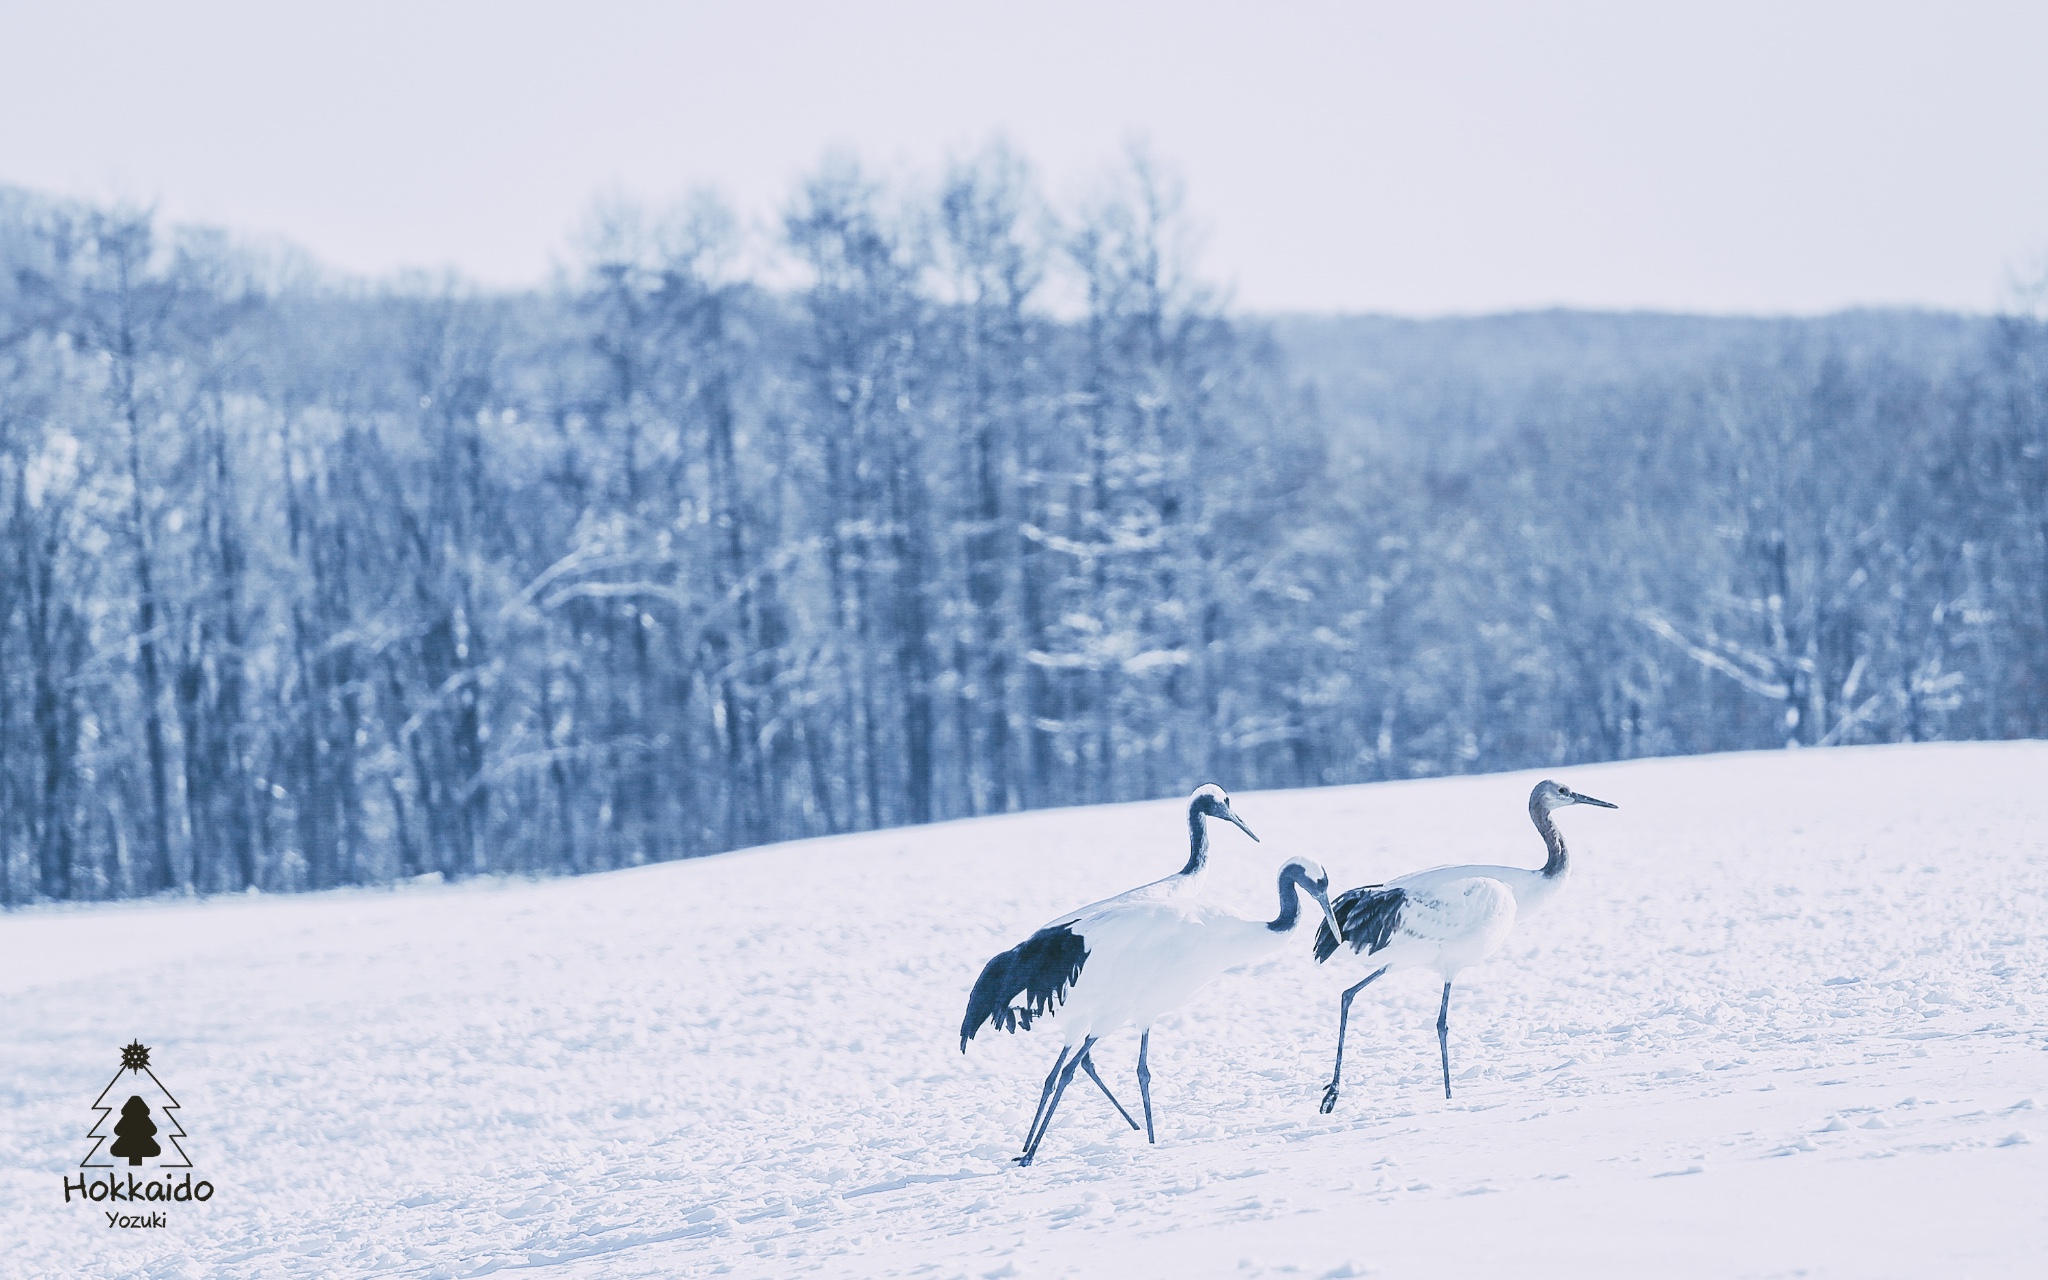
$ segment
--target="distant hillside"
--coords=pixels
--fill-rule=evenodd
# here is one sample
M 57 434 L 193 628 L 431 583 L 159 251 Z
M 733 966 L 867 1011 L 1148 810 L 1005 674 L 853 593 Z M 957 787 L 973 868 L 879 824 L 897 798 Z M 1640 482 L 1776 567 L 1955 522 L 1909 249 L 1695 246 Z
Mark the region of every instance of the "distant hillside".
M 1996 322 L 1993 318 L 1914 310 L 1859 310 L 1812 318 L 1724 317 L 1641 312 L 1555 310 L 1423 320 L 1381 315 L 1280 315 L 1260 318 L 1300 378 L 1310 383 L 1331 420 L 1389 448 L 1422 432 L 1481 440 L 1513 422 L 1519 407 L 1537 398 L 1574 397 L 1642 382 L 1689 379 L 1736 360 L 1770 360 L 1789 350 L 1837 353 L 1852 363 L 1891 361 L 1935 378 L 1974 357 Z

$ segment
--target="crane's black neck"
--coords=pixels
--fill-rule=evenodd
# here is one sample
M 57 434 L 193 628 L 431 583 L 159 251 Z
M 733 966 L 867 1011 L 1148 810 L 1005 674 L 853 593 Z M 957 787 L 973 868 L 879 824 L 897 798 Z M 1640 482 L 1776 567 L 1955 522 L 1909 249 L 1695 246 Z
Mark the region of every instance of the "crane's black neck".
M 1308 883 L 1306 875 L 1301 868 L 1290 864 L 1282 872 L 1278 880 L 1279 914 L 1266 925 L 1270 931 L 1284 933 L 1293 930 L 1301 916 L 1300 889 Z
M 1178 874 L 1188 876 L 1202 872 L 1208 859 L 1209 841 L 1204 814 L 1199 810 L 1198 801 L 1190 804 L 1188 815 L 1191 848 L 1188 861 Z
M 1548 856 L 1541 873 L 1546 878 L 1555 878 L 1564 874 L 1568 868 L 1568 852 L 1563 837 L 1551 818 L 1549 809 L 1533 796 L 1528 809 L 1532 820 L 1545 842 Z

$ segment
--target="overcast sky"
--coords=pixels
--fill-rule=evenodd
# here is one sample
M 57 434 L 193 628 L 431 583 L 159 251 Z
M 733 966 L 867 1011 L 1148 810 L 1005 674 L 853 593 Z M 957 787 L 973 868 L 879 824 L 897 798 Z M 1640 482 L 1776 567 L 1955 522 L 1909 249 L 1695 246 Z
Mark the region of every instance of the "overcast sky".
M 1180 169 L 1206 237 L 1201 265 L 1245 309 L 1369 310 L 1429 314 L 1555 305 L 1804 313 L 1868 303 L 1983 309 L 2000 304 L 2012 278 L 2048 268 L 2048 4 L 1530 3 L 674 3 L 111 3 L 0 0 L 0 181 L 69 195 L 154 201 L 170 215 L 294 241 L 331 265 L 366 273 L 448 265 L 493 285 L 543 281 L 596 193 L 616 190 L 658 200 L 709 183 L 764 223 L 829 146 L 845 146 L 890 171 L 928 170 L 1000 132 L 1034 160 L 1055 197 L 1076 193 L 1134 137 Z

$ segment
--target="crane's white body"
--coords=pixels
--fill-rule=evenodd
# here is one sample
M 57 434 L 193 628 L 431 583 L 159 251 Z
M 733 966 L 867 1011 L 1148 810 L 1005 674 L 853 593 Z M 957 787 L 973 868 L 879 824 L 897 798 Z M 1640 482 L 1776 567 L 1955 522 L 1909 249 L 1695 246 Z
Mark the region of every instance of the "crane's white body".
M 1387 882 L 1387 887 L 1404 889 L 1413 897 L 1446 895 L 1462 891 L 1457 888 L 1469 881 L 1482 880 L 1499 886 L 1511 896 L 1514 914 L 1510 917 L 1531 915 L 1549 904 L 1562 889 L 1569 877 L 1568 864 L 1549 876 L 1542 870 L 1483 864 L 1467 864 L 1431 868 L 1398 877 Z
M 1370 969 L 1426 969 L 1450 982 L 1459 971 L 1490 956 L 1504 943 L 1518 918 L 1519 903 L 1510 886 L 1496 877 L 1475 875 L 1439 877 L 1427 872 L 1389 883 L 1388 888 L 1401 888 L 1407 895 L 1388 945 L 1358 959 Z M 1479 870 L 1475 868 L 1445 868 L 1449 871 Z
M 1069 1047 L 1132 1025 L 1144 1030 L 1223 973 L 1278 951 L 1296 933 L 1294 928 L 1281 930 L 1217 904 L 1194 901 L 1185 891 L 1146 899 L 1113 901 L 1100 910 L 1065 919 L 1089 950 L 1086 967 L 1053 1021 Z

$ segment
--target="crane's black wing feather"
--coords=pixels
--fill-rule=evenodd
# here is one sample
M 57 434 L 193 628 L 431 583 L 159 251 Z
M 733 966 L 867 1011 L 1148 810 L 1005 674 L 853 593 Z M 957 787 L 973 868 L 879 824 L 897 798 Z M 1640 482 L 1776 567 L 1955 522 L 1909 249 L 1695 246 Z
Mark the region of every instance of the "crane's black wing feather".
M 972 989 L 961 1028 L 961 1051 L 984 1023 L 990 1021 L 1005 1031 L 1030 1028 L 1032 1020 L 1065 1000 L 1067 991 L 1082 971 L 1088 952 L 1081 937 L 1073 933 L 1070 924 L 1040 930 L 1024 942 L 988 960 Z
M 1346 940 L 1356 952 L 1371 954 L 1387 946 L 1397 927 L 1401 910 L 1407 898 L 1405 890 L 1371 885 L 1350 890 L 1338 896 L 1331 904 L 1332 910 L 1342 925 Z M 1322 962 L 1335 952 L 1338 944 L 1327 920 L 1319 925 L 1314 940 L 1314 955 L 1317 962 Z

